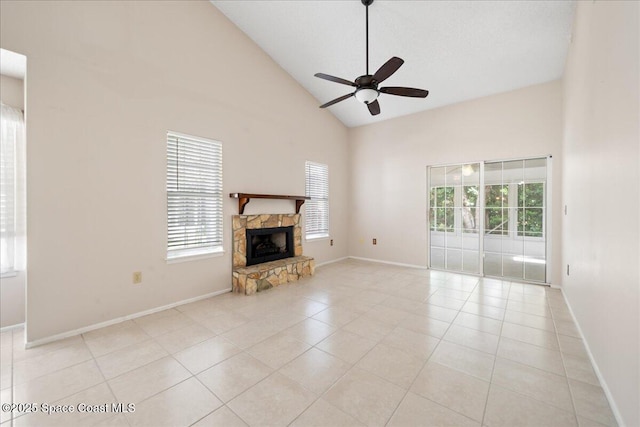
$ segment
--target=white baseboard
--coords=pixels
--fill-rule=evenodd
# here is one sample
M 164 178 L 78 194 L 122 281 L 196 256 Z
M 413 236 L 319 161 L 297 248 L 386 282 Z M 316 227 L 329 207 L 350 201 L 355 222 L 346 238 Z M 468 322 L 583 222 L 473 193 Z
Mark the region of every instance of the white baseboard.
M 325 266 L 330 264 L 338 262 L 343 261 L 349 258 L 350 257 L 343 257 L 341 258 L 340 258 L 328 261 L 321 263 L 315 265 L 316 268 L 319 267 Z
M 581 338 L 592 366 L 608 401 L 614 416 L 617 422 L 620 427 L 625 427 L 624 421 L 607 384 L 595 360 L 579 324 L 569 302 L 566 297 L 565 293 L 562 291 L 563 298 L 567 306 Z
M 392 265 L 413 268 L 426 270 L 427 269 L 429 269 L 425 266 L 417 265 L 402 263 L 373 259 L 360 257 L 350 256 L 347 258 L 358 260 L 377 263 Z
M 98 329 L 158 312 L 201 300 L 212 297 L 232 291 L 232 288 L 214 292 L 196 297 L 191 298 L 151 309 L 117 318 L 77 329 L 48 337 L 25 343 L 25 348 L 30 348 L 45 344 L 75 336 Z
M 10 331 L 16 329 L 20 329 L 18 328 L 24 327 L 25 323 L 20 323 L 18 324 L 7 326 L 0 328 L 0 333 L 2 333 Z

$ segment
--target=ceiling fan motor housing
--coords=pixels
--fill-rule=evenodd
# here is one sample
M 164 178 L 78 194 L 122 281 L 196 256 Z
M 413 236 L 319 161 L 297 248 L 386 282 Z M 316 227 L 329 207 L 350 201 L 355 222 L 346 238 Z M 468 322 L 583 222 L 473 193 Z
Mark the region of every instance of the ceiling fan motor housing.
M 361 102 L 368 105 L 370 103 L 376 100 L 380 92 L 377 89 L 377 82 L 374 80 L 372 75 L 364 75 L 359 77 L 355 81 L 357 88 L 355 94 L 356 99 Z

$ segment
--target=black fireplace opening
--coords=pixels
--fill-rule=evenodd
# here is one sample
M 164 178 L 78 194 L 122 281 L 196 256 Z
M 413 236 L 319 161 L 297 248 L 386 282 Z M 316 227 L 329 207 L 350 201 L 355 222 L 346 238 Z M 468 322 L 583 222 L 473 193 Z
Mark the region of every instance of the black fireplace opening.
M 294 257 L 293 233 L 293 226 L 288 227 L 278 227 L 272 228 L 250 229 L 246 229 L 246 249 L 247 254 L 246 261 L 247 266 L 253 265 L 285 258 Z

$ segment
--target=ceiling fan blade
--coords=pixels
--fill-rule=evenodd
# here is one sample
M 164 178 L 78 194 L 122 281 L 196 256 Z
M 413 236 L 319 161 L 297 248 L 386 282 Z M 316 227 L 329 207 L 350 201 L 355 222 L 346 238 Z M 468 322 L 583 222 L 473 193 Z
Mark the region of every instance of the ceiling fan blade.
M 401 58 L 393 57 L 380 67 L 373 76 L 373 79 L 379 83 L 385 80 L 397 71 L 404 62 Z
M 350 93 L 350 94 L 345 95 L 328 102 L 320 106 L 319 108 L 325 108 L 335 104 L 351 97 L 354 96 L 354 93 Z
M 411 97 L 426 98 L 430 91 L 426 90 L 404 87 L 384 87 L 377 89 L 382 93 L 400 96 Z
M 356 87 L 356 84 L 348 80 L 333 76 L 321 73 L 316 73 L 314 76 L 319 78 L 338 83 L 351 86 Z
M 370 113 L 374 116 L 380 114 L 380 106 L 377 100 L 376 100 L 366 105 L 368 108 Z

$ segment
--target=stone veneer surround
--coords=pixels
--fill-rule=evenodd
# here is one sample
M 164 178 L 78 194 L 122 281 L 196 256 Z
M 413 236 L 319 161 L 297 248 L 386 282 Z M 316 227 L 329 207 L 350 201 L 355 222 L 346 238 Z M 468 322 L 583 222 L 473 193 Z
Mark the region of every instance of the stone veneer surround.
M 310 276 L 314 274 L 315 263 L 313 258 L 303 256 L 302 241 L 302 232 L 300 222 L 301 214 L 262 214 L 258 215 L 234 215 L 232 219 L 233 237 L 233 291 L 249 295 L 282 284 L 295 281 L 302 277 Z M 292 225 L 294 229 L 294 257 L 250 266 L 246 267 L 246 230 L 279 227 L 287 227 Z

